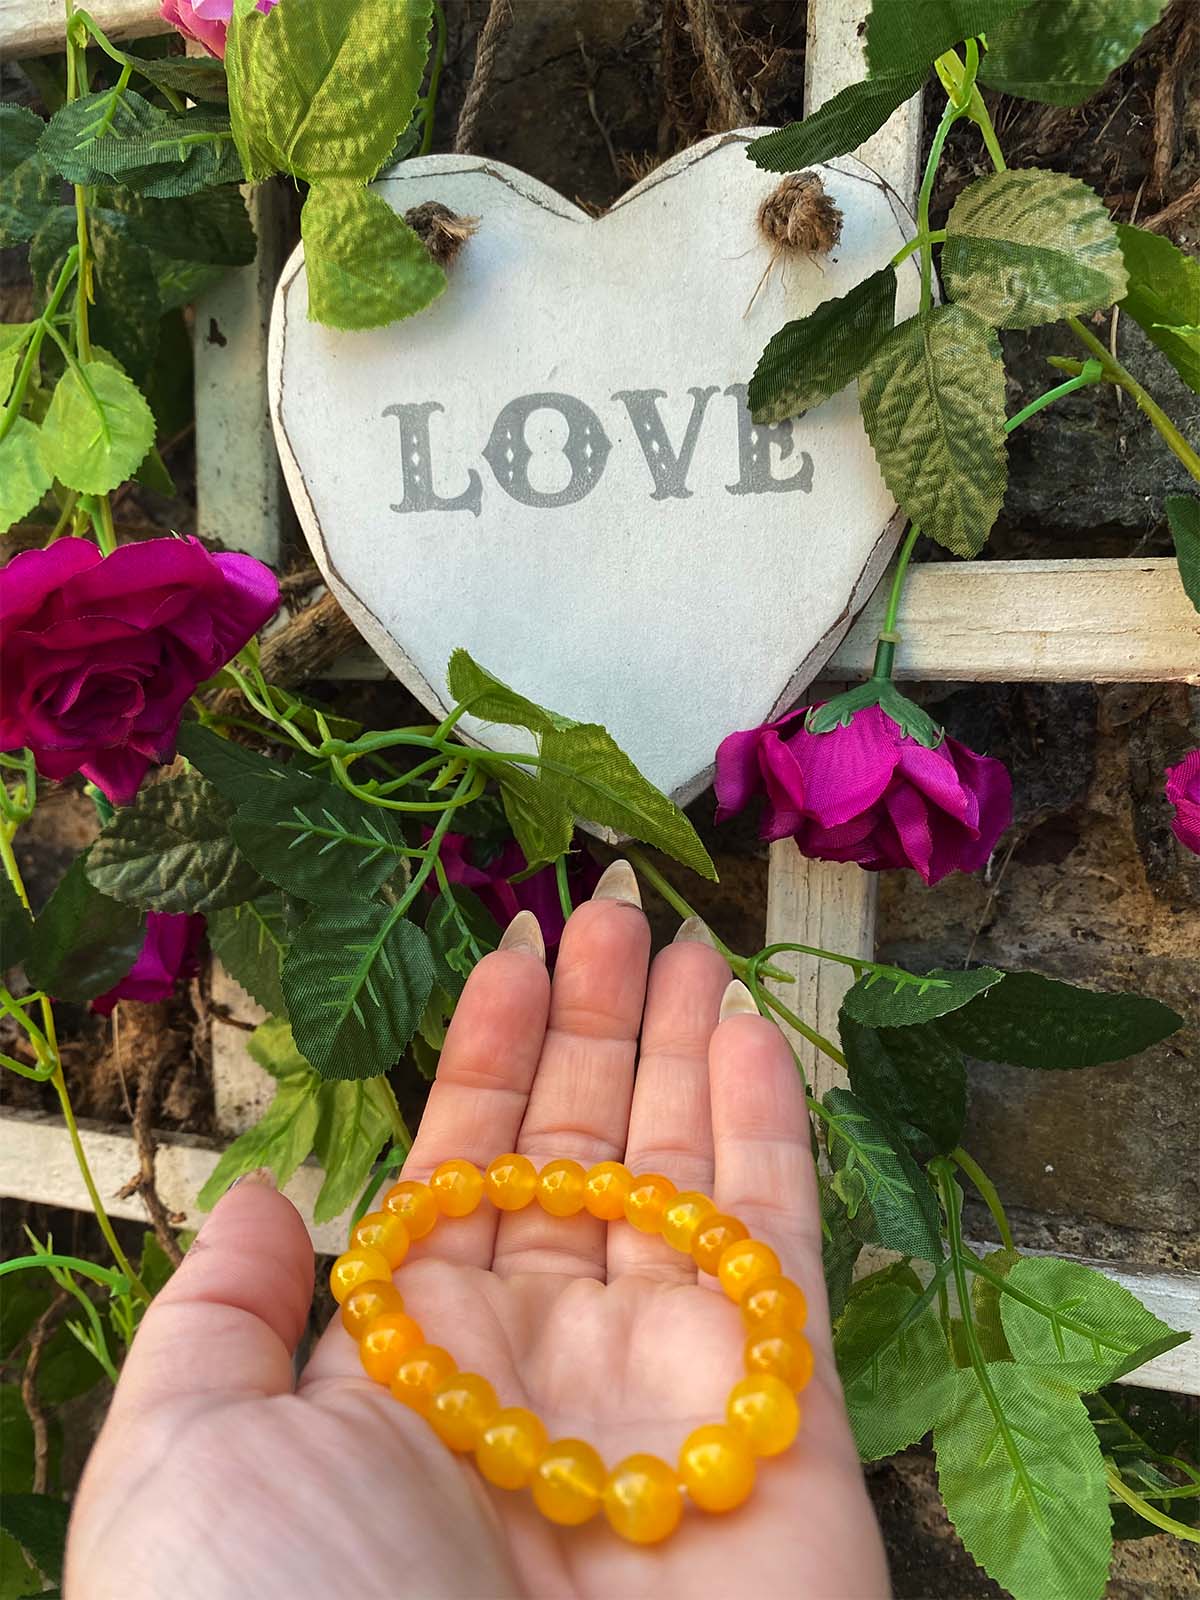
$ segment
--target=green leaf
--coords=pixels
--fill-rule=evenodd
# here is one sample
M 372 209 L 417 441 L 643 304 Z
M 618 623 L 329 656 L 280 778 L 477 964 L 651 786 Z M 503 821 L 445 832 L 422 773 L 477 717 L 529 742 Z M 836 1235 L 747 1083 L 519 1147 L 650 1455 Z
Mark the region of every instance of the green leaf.
M 41 119 L 23 107 L 0 104 L 0 249 L 21 244 L 37 231 L 49 210 L 59 205 L 61 184 L 53 166 L 37 153 L 45 125 Z
M 159 256 L 192 264 L 230 267 L 249 264 L 255 259 L 256 239 L 242 194 L 234 185 L 205 190 L 182 198 L 156 199 L 118 188 L 113 202 L 125 219 L 130 236 Z
M 44 308 L 63 268 L 68 253 L 77 241 L 77 220 L 73 207 L 58 206 L 48 213 L 39 226 L 30 244 L 29 267 L 33 288 L 35 309 L 40 313 Z
M 365 181 L 376 175 L 411 118 L 424 73 L 432 11 L 431 0 L 305 0 L 304 6 L 277 7 L 265 16 L 252 9 L 237 9 L 229 26 L 225 58 L 232 121 L 248 178 L 258 179 L 280 170 L 311 180 L 334 178 Z
M 280 783 L 294 775 L 295 769 L 286 762 L 254 752 L 195 722 L 182 722 L 179 729 L 176 744 L 177 751 L 209 782 L 233 808 L 261 795 L 273 793 Z
M 51 485 L 52 477 L 42 462 L 41 430 L 26 417 L 17 416 L 0 444 L 0 532 L 4 532 L 36 506 Z
M 66 486 L 88 494 L 105 494 L 133 476 L 154 442 L 154 420 L 149 406 L 133 382 L 121 371 L 97 358 L 68 369 L 59 381 L 41 429 L 40 454 L 43 467 Z
M 988 33 L 988 46 L 979 78 L 991 88 L 1019 97 L 1059 105 L 1079 105 L 1098 91 L 1110 75 L 1130 57 L 1149 28 L 1160 18 L 1169 0 L 1039 0 Z
M 164 312 L 175 310 L 192 302 L 224 277 L 225 269 L 215 266 L 176 260 L 156 252 L 150 252 L 154 264 L 160 299 Z M 161 374 L 153 374 L 151 382 L 156 377 L 161 378 Z
M 950 211 L 941 265 L 948 294 L 994 327 L 1022 329 L 1107 308 L 1125 297 L 1129 280 L 1116 228 L 1098 196 L 1086 184 L 1059 173 L 1035 169 L 996 172 L 966 187 Z
M 1031 0 L 874 0 L 867 22 L 866 55 L 870 72 L 909 67 L 928 67 L 936 58 L 961 41 L 987 34 L 1015 15 Z
M 1200 1476 L 1194 1464 L 1200 1451 L 1200 1425 L 1188 1412 L 1186 1398 L 1116 1385 L 1083 1399 L 1106 1456 L 1111 1458 L 1124 1482 L 1159 1511 L 1190 1527 L 1200 1525 Z M 1114 1539 L 1135 1539 L 1153 1535 L 1159 1530 L 1114 1496 L 1111 1503 Z M 1180 1496 L 1179 1487 L 1190 1488 L 1192 1494 Z
M 1190 390 L 1200 393 L 1200 350 L 1194 341 L 1176 331 L 1179 327 L 1190 327 L 1200 323 L 1200 262 L 1184 254 L 1167 238 L 1132 226 L 1118 225 L 1118 234 L 1129 278 L 1129 289 L 1121 307 L 1165 354 Z
M 1001 1309 L 1002 1290 L 983 1276 L 972 1274 L 970 1284 L 971 1306 L 975 1321 L 976 1331 L 986 1362 L 1013 1359 L 1003 1328 Z M 1016 1250 L 997 1249 L 981 1259 L 991 1272 L 1001 1277 L 1006 1277 L 1014 1264 L 1022 1258 Z
M 896 271 L 889 265 L 863 280 L 843 297 L 825 301 L 806 317 L 790 322 L 772 337 L 760 358 L 748 390 L 748 403 L 756 423 L 775 423 L 801 414 L 835 395 L 854 380 L 895 322 Z
M 0 1529 L 17 1541 L 39 1571 L 52 1583 L 61 1583 L 69 1513 L 69 1506 L 64 1502 L 44 1494 L 20 1493 L 0 1496 Z M 34 1595 L 39 1592 L 40 1585 L 27 1592 Z
M 283 928 L 284 915 L 281 896 L 272 894 L 212 913 L 208 919 L 207 930 L 211 948 L 226 970 L 243 989 L 272 1016 L 287 1016 L 280 979 L 281 963 L 288 947 Z
M 111 91 L 85 96 L 62 107 L 49 122 L 38 147 L 38 154 L 51 162 L 70 183 L 107 187 L 115 176 L 123 185 L 153 197 L 176 197 L 212 186 L 240 182 L 244 173 L 225 117 L 197 108 L 180 113 L 163 111 L 129 89 L 120 97 L 109 130 L 97 138 L 95 131 L 110 105 Z
M 89 854 L 78 856 L 57 886 L 34 925 L 25 971 L 31 984 L 62 1001 L 84 1003 L 107 991 L 128 973 L 140 953 L 145 939 L 145 919 L 139 908 L 119 903 L 98 890 L 88 879 Z
M 880 129 L 901 105 L 921 91 L 928 69 L 924 66 L 916 69 L 879 71 L 864 81 L 848 86 L 803 120 L 751 141 L 746 148 L 748 157 L 762 169 L 773 172 L 785 172 L 803 169 L 851 152 Z
M 1133 994 L 1096 992 L 1031 973 L 1008 973 L 1001 984 L 980 994 L 943 1022 L 943 1030 L 963 1051 L 980 1059 L 1036 1069 L 1076 1069 L 1124 1060 L 1173 1034 L 1184 1024 L 1181 1017 L 1159 1001 Z
M 133 65 L 136 71 L 157 87 L 168 89 L 197 101 L 224 102 L 229 96 L 224 66 L 220 60 L 207 56 L 194 58 L 178 56 L 147 58 L 126 51 L 125 60 Z
M 11 1494 L 31 1491 L 33 1478 L 33 1430 L 22 1400 L 19 1386 L 15 1383 L 2 1383 L 0 1387 L 0 1499 L 5 1499 Z
M 960 556 L 971 558 L 981 550 L 999 513 L 1007 482 L 1004 372 L 997 334 L 963 306 L 943 305 L 902 324 L 884 338 L 858 380 L 863 419 L 886 482 L 907 515 L 930 537 Z
M 956 1370 L 950 1346 L 931 1301 L 921 1291 L 881 1274 L 880 1281 L 863 1280 L 849 1299 L 835 1329 L 834 1350 L 860 1458 L 869 1462 L 895 1453 L 922 1439 L 949 1411 L 956 1394 Z
M 143 1232 L 143 1246 L 138 1268 L 138 1276 L 152 1296 L 157 1295 L 173 1275 L 175 1266 L 152 1231 Z
M 894 987 L 885 976 L 869 973 L 859 979 L 847 993 L 843 1003 L 843 1014 L 853 1021 L 871 1028 L 901 1028 L 929 1022 L 958 1010 L 1006 978 L 1004 973 L 987 965 L 965 971 L 934 969 L 924 975 L 919 984 Z
M 326 1175 L 313 1209 L 315 1223 L 328 1222 L 351 1207 L 366 1183 L 380 1149 L 392 1131 L 395 1099 L 387 1078 L 379 1077 L 365 1081 L 321 1083 L 318 1092 L 321 1114 L 313 1150 Z
M 1129 1291 L 1101 1273 L 1079 1263 L 1044 1257 L 1023 1257 L 1008 1271 L 1006 1282 L 1013 1292 L 1000 1294 L 1003 1329 L 1014 1359 L 1026 1368 L 1038 1368 L 1059 1383 L 1090 1392 L 1112 1382 L 1187 1339 L 1189 1335 L 1174 1332 Z
M 278 1081 L 314 1076 L 312 1067 L 297 1046 L 290 1025 L 283 1017 L 273 1015 L 253 1030 L 247 1043 L 247 1050 L 253 1060 Z
M 337 907 L 349 898 L 372 899 L 384 883 L 406 868 L 404 839 L 391 812 L 358 800 L 341 788 L 295 772 L 240 805 L 230 827 L 234 841 L 245 858 L 270 882 L 310 903 Z
M 868 1107 L 854 1093 L 836 1088 L 823 1097 L 829 1157 L 834 1168 L 861 1171 L 880 1241 L 886 1247 L 935 1263 L 943 1257 L 939 1212 L 936 1199 L 927 1179 L 884 1116 Z
M 425 933 L 390 907 L 374 902 L 353 902 L 337 908 L 316 907 L 306 919 L 284 961 L 282 986 L 297 1045 L 321 1076 L 330 1080 L 368 1078 L 386 1073 L 402 1054 L 416 1030 L 433 982 L 433 960 Z
M 40 1600 L 45 1593 L 42 1576 L 28 1559 L 15 1539 L 0 1527 L 0 1600 L 25 1600 L 29 1597 Z M 61 1591 L 56 1589 L 49 1592 L 49 1600 L 61 1600 Z
M 520 727 L 541 735 L 551 729 L 568 730 L 579 725 L 574 720 L 542 707 L 512 689 L 473 659 L 465 649 L 454 649 L 450 659 L 447 678 L 449 691 L 458 705 L 466 707 L 479 721 Z
M 301 218 L 311 319 L 344 330 L 382 326 L 421 311 L 445 289 L 447 279 L 413 229 L 377 194 L 351 182 L 321 181 L 311 187 Z
M 959 1144 L 966 1113 L 966 1072 L 962 1053 L 947 1039 L 936 1021 L 905 1027 L 876 1029 L 864 1027 L 843 1012 L 840 1021 L 841 1042 L 848 1062 L 851 1089 L 864 1103 L 925 1134 L 932 1145 L 931 1153 L 947 1153 Z
M 288 1076 L 280 1082 L 270 1106 L 260 1121 L 236 1139 L 225 1151 L 197 1197 L 197 1204 L 201 1210 L 209 1210 L 236 1179 L 260 1166 L 269 1167 L 281 1188 L 312 1150 L 319 1122 L 320 1111 L 316 1093 L 317 1081 L 313 1074 Z
M 570 849 L 575 829 L 574 813 L 561 796 L 524 770 L 512 764 L 507 764 L 495 775 L 500 786 L 505 817 L 528 862 L 535 865 L 551 862 Z
M 142 789 L 131 806 L 120 808 L 92 846 L 87 867 L 88 878 L 98 889 L 118 900 L 162 912 L 211 912 L 260 897 L 266 887 L 256 871 L 239 853 L 230 835 L 231 809 L 205 780 L 189 773 Z
M 1182 584 L 1194 607 L 1200 612 L 1200 500 L 1189 496 L 1172 496 L 1165 501 L 1165 509 L 1174 539 L 1177 560 Z
M 819 1175 L 819 1187 L 822 1229 L 822 1269 L 829 1301 L 831 1320 L 839 1317 L 852 1288 L 854 1268 L 864 1244 L 876 1237 L 874 1219 L 865 1197 L 867 1183 L 862 1178 L 862 1192 L 852 1216 L 834 1184 L 848 1175 L 843 1167 L 831 1180 Z M 855 1176 L 862 1176 L 855 1168 Z
M 466 979 L 483 955 L 497 948 L 501 935 L 498 924 L 477 896 L 460 886 L 451 886 L 435 899 L 426 919 L 425 930 L 430 942 L 436 982 L 453 1001 L 461 995 Z
M 97 295 L 92 317 L 92 336 L 96 342 L 114 353 L 121 365 L 136 381 L 144 381 L 152 366 L 158 349 L 159 323 L 162 313 L 155 269 L 149 252 L 136 240 L 122 213 L 98 208 L 89 214 L 88 225 Z
M 15 376 L 35 325 L 31 323 L 0 324 L 0 405 L 7 400 L 11 392 Z

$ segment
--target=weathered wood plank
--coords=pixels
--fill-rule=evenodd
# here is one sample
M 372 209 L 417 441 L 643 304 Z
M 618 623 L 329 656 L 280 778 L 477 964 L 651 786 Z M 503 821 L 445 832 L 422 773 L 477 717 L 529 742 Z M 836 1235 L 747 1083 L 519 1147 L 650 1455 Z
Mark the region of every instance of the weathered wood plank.
M 0 0 L 0 54 L 9 59 L 50 53 L 61 47 L 65 31 L 65 7 L 62 0 Z M 159 0 L 91 0 L 87 8 L 89 13 L 108 36 L 115 41 L 160 34 L 171 31 L 171 25 L 161 18 Z

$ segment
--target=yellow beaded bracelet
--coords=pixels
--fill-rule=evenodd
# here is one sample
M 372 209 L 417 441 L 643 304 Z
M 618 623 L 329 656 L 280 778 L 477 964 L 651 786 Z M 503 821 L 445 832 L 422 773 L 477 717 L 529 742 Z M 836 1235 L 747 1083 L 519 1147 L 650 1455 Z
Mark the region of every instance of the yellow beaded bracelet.
M 777 1455 L 792 1445 L 801 1418 L 795 1392 L 804 1389 L 812 1373 L 812 1352 L 803 1334 L 807 1306 L 801 1289 L 784 1275 L 774 1251 L 700 1192 L 680 1192 L 659 1173 L 635 1178 L 621 1162 L 602 1162 L 587 1170 L 569 1158 L 551 1161 L 538 1172 L 525 1156 L 507 1153 L 481 1171 L 465 1159 L 446 1160 L 425 1183 L 402 1180 L 353 1228 L 350 1248 L 332 1264 L 330 1285 L 368 1376 L 427 1419 L 450 1450 L 473 1454 L 484 1479 L 504 1489 L 530 1488 L 537 1507 L 553 1524 L 582 1525 L 602 1509 L 615 1532 L 636 1543 L 657 1543 L 676 1530 L 683 1508 L 682 1490 L 702 1512 L 728 1512 L 745 1501 L 754 1485 L 755 1457 Z M 717 1279 L 741 1311 L 746 1331 L 746 1374 L 730 1392 L 724 1422 L 697 1427 L 684 1441 L 676 1469 L 651 1454 L 632 1454 L 608 1471 L 594 1447 L 579 1439 L 550 1440 L 542 1420 L 524 1407 L 502 1407 L 488 1380 L 459 1370 L 446 1349 L 426 1343 L 423 1329 L 408 1315 L 390 1274 L 404 1261 L 411 1241 L 428 1235 L 440 1217 L 466 1217 L 485 1196 L 501 1211 L 516 1211 L 536 1201 L 550 1216 L 569 1217 L 583 1211 L 605 1221 L 623 1218 L 642 1232 L 659 1235 Z

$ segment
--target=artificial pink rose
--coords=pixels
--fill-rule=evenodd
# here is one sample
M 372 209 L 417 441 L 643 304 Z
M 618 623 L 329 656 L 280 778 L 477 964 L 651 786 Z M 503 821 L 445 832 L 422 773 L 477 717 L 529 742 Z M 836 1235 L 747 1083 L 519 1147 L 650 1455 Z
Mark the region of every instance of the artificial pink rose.
M 717 751 L 716 786 L 718 822 L 741 810 L 757 792 L 767 800 L 761 835 L 769 841 L 793 836 L 803 854 L 814 859 L 854 862 L 869 870 L 912 866 L 929 885 L 953 871 L 973 871 L 984 865 L 1011 819 L 1011 778 L 1001 761 L 980 756 L 950 737 L 932 749 L 907 736 L 877 705 L 855 711 L 849 724 L 814 736 L 802 726 L 807 707 L 773 724 L 728 736 Z
M 163 0 L 159 14 L 182 34 L 202 44 L 214 56 L 224 59 L 228 25 L 232 16 L 234 0 Z M 256 9 L 265 14 L 272 9 L 279 0 L 257 0 Z
M 498 854 L 483 868 L 471 861 L 473 840 L 463 834 L 445 834 L 439 852 L 448 880 L 474 892 L 503 929 L 521 909 L 529 909 L 536 915 L 548 951 L 558 946 L 565 925 L 553 866 L 548 866 L 517 883 L 509 880 L 526 869 L 527 861 L 517 840 L 509 840 Z M 599 880 L 601 869 L 585 848 L 578 848 L 569 856 L 568 885 L 574 905 L 589 897 Z
M 41 774 L 60 781 L 79 770 L 117 804 L 131 802 L 150 764 L 172 759 L 180 716 L 193 690 L 229 661 L 274 613 L 279 604 L 279 584 L 269 569 L 249 556 L 234 553 L 210 555 L 196 539 L 165 538 L 122 547 L 105 558 L 89 540 L 64 537 L 46 549 L 19 553 L 0 575 L 0 750 L 31 747 Z
M 1177 765 L 1166 770 L 1165 796 L 1175 809 L 1172 829 L 1179 841 L 1189 850 L 1200 855 L 1200 748 L 1191 752 Z
M 199 950 L 203 939 L 206 919 L 202 914 L 165 914 L 151 911 L 147 915 L 146 935 L 142 948 L 131 970 L 108 991 L 91 1002 L 91 1010 L 105 1016 L 109 1016 L 119 1000 L 153 1003 L 169 998 L 178 980 L 194 976 L 199 970 Z

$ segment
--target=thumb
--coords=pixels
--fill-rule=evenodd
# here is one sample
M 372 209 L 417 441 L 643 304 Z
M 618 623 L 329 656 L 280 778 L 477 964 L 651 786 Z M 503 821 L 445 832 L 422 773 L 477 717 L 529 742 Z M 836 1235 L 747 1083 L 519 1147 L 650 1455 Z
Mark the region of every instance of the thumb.
M 293 1388 L 292 1359 L 306 1324 L 313 1291 L 314 1257 L 307 1230 L 294 1205 L 277 1192 L 271 1172 L 261 1169 L 244 1177 L 217 1204 L 176 1271 L 149 1308 L 136 1335 L 113 1400 L 113 1414 L 146 1407 L 169 1397 L 215 1395 L 270 1395 L 288 1392 Z

